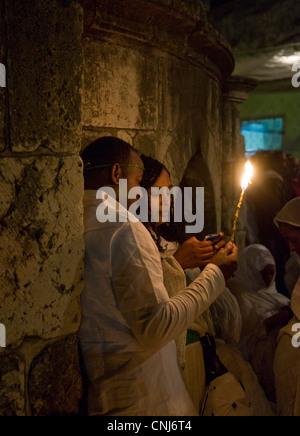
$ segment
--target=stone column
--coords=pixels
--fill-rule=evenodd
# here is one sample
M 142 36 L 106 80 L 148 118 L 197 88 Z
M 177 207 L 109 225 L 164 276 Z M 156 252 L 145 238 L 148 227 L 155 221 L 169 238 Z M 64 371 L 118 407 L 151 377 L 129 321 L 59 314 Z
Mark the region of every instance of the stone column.
M 206 191 L 210 197 L 209 201 L 210 217 L 215 214 L 215 218 L 206 223 L 208 228 L 216 230 L 221 228 L 221 197 L 222 145 L 222 86 L 231 75 L 234 68 L 234 59 L 229 45 L 212 27 L 208 21 L 202 2 L 198 0 L 130 0 L 124 5 L 124 0 L 83 0 L 84 18 L 84 31 L 83 46 L 85 77 L 83 100 L 83 146 L 100 136 L 113 135 L 128 141 L 142 153 L 150 155 L 164 163 L 170 172 L 175 185 L 181 182 L 191 161 L 201 153 L 203 165 L 198 168 L 192 163 L 194 182 L 209 182 L 210 186 Z
M 81 38 L 82 30 L 82 8 L 76 1 L 51 0 L 13 1 L 0 0 L 0 62 L 6 66 L 6 87 L 0 89 L 0 322 L 6 329 L 6 348 L 0 347 L 0 415 L 64 415 L 77 413 L 81 389 L 78 353 L 77 336 L 80 320 L 80 296 L 83 286 L 83 242 L 82 205 L 83 187 L 81 162 L 78 155 L 81 144 L 81 96 L 82 74 Z
M 245 78 L 234 76 L 227 80 L 223 89 L 222 119 L 223 125 L 223 159 L 222 182 L 222 227 L 227 237 L 231 236 L 233 221 L 235 212 L 241 191 L 240 184 L 244 169 L 245 159 L 245 148 L 244 139 L 240 132 L 240 114 L 238 105 L 247 100 L 249 94 L 256 86 L 256 82 Z M 241 209 L 236 236 L 236 242 L 239 248 L 243 248 L 245 244 L 245 237 L 243 211 L 245 210 Z

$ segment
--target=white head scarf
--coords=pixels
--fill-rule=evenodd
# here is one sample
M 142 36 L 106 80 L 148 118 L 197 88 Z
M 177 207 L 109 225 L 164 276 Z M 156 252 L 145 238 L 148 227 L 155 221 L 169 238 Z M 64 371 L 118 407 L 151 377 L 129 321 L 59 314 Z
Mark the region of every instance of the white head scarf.
M 275 265 L 275 261 L 269 250 L 265 246 L 254 244 L 240 252 L 238 269 L 232 284 L 232 291 L 237 298 L 242 316 L 243 325 L 242 323 L 241 341 L 240 345 L 245 355 L 249 357 L 253 351 L 252 347 L 256 342 L 257 338 L 265 334 L 265 329 L 263 326 L 263 321 L 279 312 L 281 308 L 288 306 L 290 302 L 289 299 L 277 292 L 275 281 L 275 273 L 272 283 L 267 287 L 260 272 L 268 265 Z
M 300 229 L 300 197 L 298 197 L 288 202 L 277 215 L 274 219 L 274 222 L 277 227 L 279 227 L 279 223 L 283 223 L 291 225 L 295 227 L 299 227 Z
M 263 278 L 261 272 L 267 265 L 275 265 L 275 261 L 270 251 L 265 246 L 257 244 L 252 244 L 240 253 L 238 269 L 235 277 L 236 281 L 240 282 L 247 291 L 253 294 L 253 300 L 257 299 L 257 302 L 266 309 L 272 310 L 272 308 L 285 306 L 289 304 L 289 299 L 279 293 L 276 288 L 275 280 L 276 276 L 275 273 L 271 284 L 267 288 Z M 262 299 L 265 300 L 266 305 L 262 303 Z
M 266 287 L 265 283 L 261 274 L 261 271 L 268 265 L 275 265 L 275 261 L 272 255 L 269 250 L 265 247 L 261 245 L 257 244 L 253 244 L 241 251 L 239 258 L 239 262 L 238 269 L 235 276 L 236 280 L 243 284 L 244 288 L 250 291 L 255 293 L 260 290 Z M 272 285 L 275 281 L 275 275 L 272 283 Z
M 279 227 L 279 223 L 283 223 L 291 225 L 300 229 L 300 197 L 297 197 L 286 204 L 283 208 L 274 219 L 274 223 Z M 300 319 L 300 276 L 299 279 L 292 294 L 291 303 L 291 307 L 293 312 L 299 321 Z M 299 263 L 299 258 L 297 255 L 298 261 Z

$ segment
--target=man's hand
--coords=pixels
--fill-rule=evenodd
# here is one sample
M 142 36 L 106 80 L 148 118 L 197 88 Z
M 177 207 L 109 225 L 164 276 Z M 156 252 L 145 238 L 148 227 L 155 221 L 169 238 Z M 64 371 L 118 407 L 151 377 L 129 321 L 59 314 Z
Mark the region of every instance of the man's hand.
M 175 258 L 179 263 L 183 269 L 200 267 L 201 268 L 209 264 L 215 253 L 213 244 L 209 241 L 199 241 L 196 237 L 192 237 L 183 243 L 174 255 Z
M 238 249 L 235 244 L 229 242 L 225 248 L 221 248 L 213 257 L 210 262 L 218 266 L 221 270 L 223 274 L 226 282 L 230 277 L 232 277 L 237 269 L 238 265 Z

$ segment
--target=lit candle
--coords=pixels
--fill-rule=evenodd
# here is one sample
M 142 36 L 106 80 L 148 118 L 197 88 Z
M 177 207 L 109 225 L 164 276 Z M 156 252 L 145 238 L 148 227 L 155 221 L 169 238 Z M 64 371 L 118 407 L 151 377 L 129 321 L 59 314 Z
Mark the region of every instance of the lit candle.
M 250 162 L 251 161 L 248 161 L 245 166 L 246 170 L 244 175 L 242 179 L 241 188 L 242 186 L 242 191 L 236 211 L 234 221 L 232 233 L 231 238 L 231 242 L 234 242 L 237 225 L 239 214 L 243 200 L 245 192 L 247 189 L 250 183 L 252 183 L 252 179 L 254 172 L 253 168 Z

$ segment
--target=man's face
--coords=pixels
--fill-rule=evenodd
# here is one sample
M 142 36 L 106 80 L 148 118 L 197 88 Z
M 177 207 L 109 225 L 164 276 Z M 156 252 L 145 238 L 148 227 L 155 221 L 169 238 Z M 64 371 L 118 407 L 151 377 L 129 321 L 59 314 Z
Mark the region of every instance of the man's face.
M 288 224 L 280 223 L 279 224 L 279 231 L 282 236 L 286 239 L 289 244 L 289 247 L 291 252 L 296 252 L 300 257 L 300 228 L 299 230 L 296 228 Z

